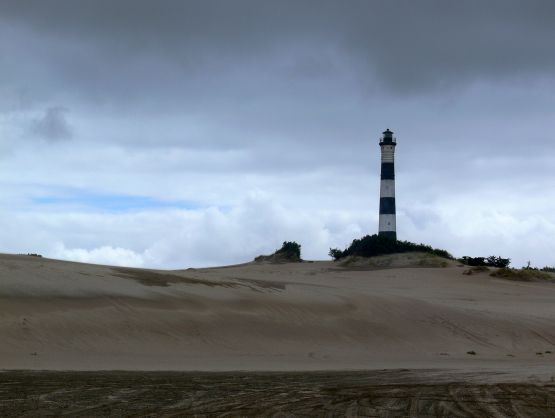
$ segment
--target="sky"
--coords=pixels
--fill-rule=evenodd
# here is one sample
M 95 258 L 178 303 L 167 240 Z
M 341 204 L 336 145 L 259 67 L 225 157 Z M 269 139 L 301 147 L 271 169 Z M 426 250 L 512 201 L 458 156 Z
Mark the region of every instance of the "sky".
M 48 257 L 94 263 L 172 269 L 241 263 L 278 249 L 284 240 L 300 243 L 304 259 L 327 259 L 330 247 L 345 248 L 353 239 L 378 232 L 380 151 L 378 143 L 382 130 L 391 129 L 397 138 L 396 177 L 398 238 L 443 248 L 455 255 L 511 257 L 513 266 L 555 264 L 555 2 L 536 0 L 469 1 L 285 0 L 0 0 L 0 253 L 39 253 Z

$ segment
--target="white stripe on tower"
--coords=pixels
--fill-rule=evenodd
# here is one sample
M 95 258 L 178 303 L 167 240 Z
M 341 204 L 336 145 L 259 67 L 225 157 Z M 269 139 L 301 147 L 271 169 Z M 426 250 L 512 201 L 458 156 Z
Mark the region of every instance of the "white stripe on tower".
M 390 235 L 395 234 L 396 238 L 396 218 L 395 214 L 380 214 L 379 223 L 379 235 Z
M 384 133 L 380 141 L 381 153 L 381 178 L 380 191 L 379 234 L 396 240 L 396 217 L 395 196 L 394 153 L 395 155 L 396 140 L 393 136 L 393 132 L 388 129 Z

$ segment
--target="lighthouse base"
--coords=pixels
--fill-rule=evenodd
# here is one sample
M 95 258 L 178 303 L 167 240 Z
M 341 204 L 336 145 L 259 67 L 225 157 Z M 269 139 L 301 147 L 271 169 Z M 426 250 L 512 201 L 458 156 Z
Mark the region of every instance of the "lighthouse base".
M 377 235 L 382 236 L 388 238 L 392 240 L 397 240 L 397 238 L 396 231 L 379 231 L 379 234 Z

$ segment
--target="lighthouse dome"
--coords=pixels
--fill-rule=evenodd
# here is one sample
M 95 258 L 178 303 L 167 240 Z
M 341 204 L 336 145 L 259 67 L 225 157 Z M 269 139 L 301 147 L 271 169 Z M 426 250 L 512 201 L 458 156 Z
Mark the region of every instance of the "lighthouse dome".
M 393 137 L 393 133 L 391 130 L 387 129 L 383 132 L 383 135 L 381 139 L 380 137 L 380 145 L 385 145 L 383 144 L 391 145 L 395 145 L 396 141 L 397 140 Z

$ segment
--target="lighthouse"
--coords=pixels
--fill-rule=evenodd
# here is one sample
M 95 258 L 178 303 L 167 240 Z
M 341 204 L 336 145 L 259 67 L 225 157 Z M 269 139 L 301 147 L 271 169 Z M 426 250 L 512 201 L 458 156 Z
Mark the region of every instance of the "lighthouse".
M 397 239 L 396 230 L 396 216 L 395 193 L 395 180 L 394 157 L 396 145 L 396 139 L 393 135 L 393 132 L 387 129 L 383 133 L 379 143 L 381 150 L 381 175 L 380 194 L 379 217 L 379 235 L 387 237 L 395 240 Z

